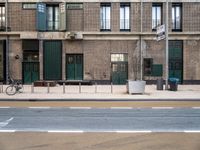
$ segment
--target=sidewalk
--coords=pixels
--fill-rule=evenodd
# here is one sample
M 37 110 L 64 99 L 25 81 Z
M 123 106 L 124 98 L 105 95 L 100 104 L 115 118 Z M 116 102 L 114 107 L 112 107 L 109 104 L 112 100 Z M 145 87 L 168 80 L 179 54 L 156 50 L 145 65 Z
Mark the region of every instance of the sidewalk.
M 0 99 L 1 101 L 5 100 L 28 101 L 63 101 L 87 101 L 85 100 L 92 101 L 122 101 L 120 100 L 129 101 L 133 101 L 142 100 L 146 101 L 151 100 L 149 101 L 156 100 L 200 100 L 200 85 L 179 85 L 178 87 L 178 91 L 174 92 L 175 91 L 165 91 L 167 90 L 160 91 L 156 90 L 156 85 L 146 85 L 145 92 L 143 95 L 131 95 L 127 94 L 125 85 L 113 85 L 113 89 L 111 91 L 111 86 L 109 85 L 98 85 L 96 88 L 95 85 L 89 86 L 81 86 L 81 88 L 78 86 L 66 86 L 65 89 L 65 94 L 63 91 L 63 86 L 50 87 L 49 92 L 48 94 L 48 90 L 47 87 L 34 87 L 34 93 L 31 93 L 31 85 L 24 85 L 24 92 L 22 93 L 18 93 L 14 96 L 10 96 L 6 95 L 5 91 L 6 85 L 4 85 L 3 88 L 4 92 L 0 94 Z M 113 91 L 112 93 L 110 92 Z

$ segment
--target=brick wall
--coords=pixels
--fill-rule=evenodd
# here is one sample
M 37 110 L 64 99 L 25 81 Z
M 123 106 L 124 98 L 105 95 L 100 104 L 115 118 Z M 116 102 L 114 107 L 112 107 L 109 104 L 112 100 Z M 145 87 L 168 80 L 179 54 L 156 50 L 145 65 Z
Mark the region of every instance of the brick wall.
M 84 31 L 100 31 L 100 3 L 84 3 Z
M 83 31 L 83 11 L 82 9 L 80 10 L 67 10 L 67 20 L 66 18 L 67 22 L 67 31 Z
M 143 6 L 143 13 L 144 11 L 143 16 L 143 32 L 152 32 L 152 17 L 151 19 L 152 13 L 152 3 L 144 3 Z
M 141 18 L 140 7 L 140 3 L 131 3 L 131 8 L 130 10 L 131 14 L 130 15 L 131 19 L 130 17 L 131 27 L 131 31 L 134 32 L 140 32 L 140 26 Z
M 111 26 L 111 31 L 114 32 L 119 32 L 120 28 L 120 22 L 119 24 L 120 20 L 120 3 L 112 3 L 111 6 L 111 22 L 110 20 Z
M 200 31 L 200 3 L 183 3 L 183 31 L 188 32 L 195 32 Z
M 184 72 L 183 77 L 184 75 L 184 80 L 200 80 L 200 52 L 199 48 L 200 46 L 200 40 L 187 40 L 185 41 L 184 42 L 184 52 L 183 50 L 184 58 L 184 62 L 183 60 L 184 66 Z
M 9 3 L 8 16 L 9 17 L 8 21 L 8 25 L 11 29 L 11 31 L 35 31 L 36 29 L 36 10 L 23 10 L 22 7 L 22 3 Z

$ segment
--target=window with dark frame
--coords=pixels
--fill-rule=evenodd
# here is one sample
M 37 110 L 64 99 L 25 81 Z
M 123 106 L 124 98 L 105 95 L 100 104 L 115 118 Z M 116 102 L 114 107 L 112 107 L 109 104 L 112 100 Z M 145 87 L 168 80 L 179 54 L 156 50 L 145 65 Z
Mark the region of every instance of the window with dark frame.
M 0 31 L 4 31 L 6 29 L 5 24 L 5 18 L 6 20 L 5 15 L 5 4 L 0 4 Z
M 144 76 L 150 76 L 152 74 L 152 70 L 153 60 L 152 58 L 144 58 L 143 63 L 143 68 Z
M 23 9 L 36 9 L 37 7 L 36 3 L 23 3 L 22 6 Z
M 178 32 L 182 31 L 182 4 L 180 3 L 176 3 L 172 4 L 172 31 L 180 31 Z
M 120 4 L 120 31 L 130 31 L 130 4 L 128 3 L 124 3 Z
M 101 3 L 100 15 L 101 19 L 100 17 L 101 23 L 101 31 L 111 31 L 110 19 L 111 17 L 110 18 L 111 14 L 111 4 L 109 3 L 103 3 L 102 5 Z
M 155 31 L 156 31 L 157 27 L 161 25 L 162 25 L 162 4 L 160 3 L 153 3 L 152 6 L 152 30 Z
M 55 31 L 59 29 L 59 6 L 57 5 L 47 5 L 47 30 L 51 31 Z

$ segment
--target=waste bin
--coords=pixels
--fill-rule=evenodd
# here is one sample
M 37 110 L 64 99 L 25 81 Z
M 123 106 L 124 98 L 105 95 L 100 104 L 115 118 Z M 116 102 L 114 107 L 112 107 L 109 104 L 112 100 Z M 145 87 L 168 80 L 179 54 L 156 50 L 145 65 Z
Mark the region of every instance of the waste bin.
M 157 79 L 157 90 L 163 90 L 163 80 L 164 79 L 161 78 Z
M 172 91 L 177 91 L 178 87 L 178 85 L 179 79 L 177 78 L 169 78 L 169 83 L 171 92 Z

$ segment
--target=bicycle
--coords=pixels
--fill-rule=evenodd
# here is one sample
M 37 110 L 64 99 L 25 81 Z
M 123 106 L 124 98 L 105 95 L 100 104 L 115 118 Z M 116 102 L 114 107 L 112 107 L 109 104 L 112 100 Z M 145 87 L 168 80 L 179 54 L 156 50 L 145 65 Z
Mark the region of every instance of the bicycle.
M 14 80 L 13 79 L 9 77 L 9 85 L 6 89 L 6 94 L 9 95 L 15 95 L 17 93 L 22 93 L 23 91 L 23 86 L 21 82 Z

